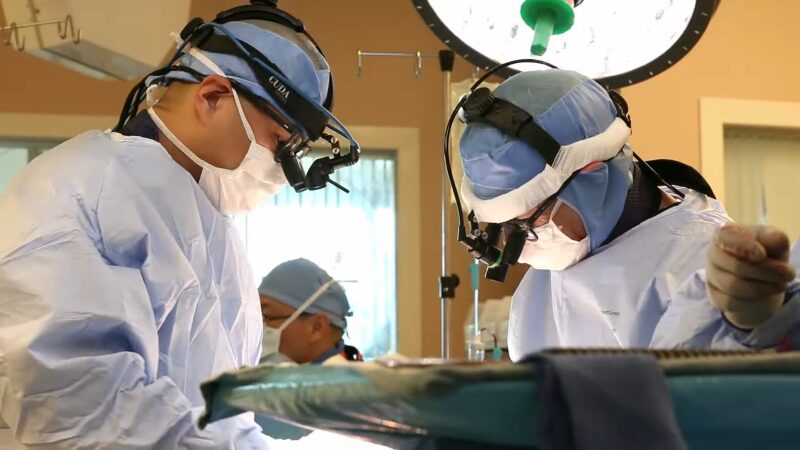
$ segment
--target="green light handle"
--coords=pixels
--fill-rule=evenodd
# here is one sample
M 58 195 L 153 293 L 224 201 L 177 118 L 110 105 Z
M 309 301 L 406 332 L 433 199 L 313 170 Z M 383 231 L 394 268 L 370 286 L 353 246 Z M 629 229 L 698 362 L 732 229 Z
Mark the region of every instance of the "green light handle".
M 531 48 L 531 53 L 538 56 L 544 55 L 546 51 L 550 39 L 553 33 L 555 21 L 555 17 L 553 13 L 549 11 L 542 11 L 538 17 L 534 29 L 534 39 Z
M 523 20 L 530 28 L 534 30 L 534 38 L 531 48 L 531 53 L 537 56 L 541 56 L 545 54 L 550 40 L 552 36 L 564 33 L 570 29 L 574 23 L 575 15 L 573 8 L 574 1 L 569 0 L 525 0 L 520 7 L 520 13 Z

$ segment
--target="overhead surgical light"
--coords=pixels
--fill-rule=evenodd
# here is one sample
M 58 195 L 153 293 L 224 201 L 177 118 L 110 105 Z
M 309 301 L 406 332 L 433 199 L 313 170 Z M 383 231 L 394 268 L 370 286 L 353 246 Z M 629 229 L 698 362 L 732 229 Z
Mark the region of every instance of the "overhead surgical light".
M 548 26 L 548 18 L 537 17 L 538 23 L 522 16 L 525 6 L 555 3 L 526 0 L 411 0 L 429 28 L 447 45 L 463 58 L 481 68 L 487 69 L 499 63 L 532 56 L 535 47 L 544 54 L 536 57 L 564 69 L 575 70 L 595 79 L 607 88 L 618 88 L 640 82 L 661 73 L 676 63 L 692 49 L 705 31 L 720 0 L 593 0 L 559 0 L 567 8 L 558 8 L 552 15 L 553 24 Z M 542 66 L 524 65 L 516 68 L 507 68 L 499 74 L 506 77 L 523 70 L 539 70 Z M 559 34 L 559 24 L 568 18 L 574 2 L 574 22 Z

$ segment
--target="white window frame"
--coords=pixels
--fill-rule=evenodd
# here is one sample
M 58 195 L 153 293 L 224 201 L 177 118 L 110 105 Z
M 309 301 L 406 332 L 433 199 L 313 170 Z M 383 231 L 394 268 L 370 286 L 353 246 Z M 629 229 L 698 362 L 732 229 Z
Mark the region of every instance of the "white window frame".
M 420 132 L 418 128 L 403 127 L 350 126 L 349 130 L 358 140 L 363 149 L 387 149 L 395 151 L 397 167 L 396 174 L 397 228 L 397 340 L 399 353 L 412 357 L 422 357 L 422 337 L 421 333 L 422 311 L 421 232 Z M 42 114 L 0 113 L 0 139 L 67 139 L 91 129 L 106 129 L 116 124 L 118 117 L 98 115 L 64 115 Z

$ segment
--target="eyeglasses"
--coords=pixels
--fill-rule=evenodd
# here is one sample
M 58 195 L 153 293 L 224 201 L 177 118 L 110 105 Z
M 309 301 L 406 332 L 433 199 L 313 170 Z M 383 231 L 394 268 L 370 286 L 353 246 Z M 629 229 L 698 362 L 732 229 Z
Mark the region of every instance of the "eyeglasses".
M 538 236 L 534 230 L 535 228 L 534 224 L 550 207 L 554 205 L 562 191 L 567 187 L 580 171 L 575 171 L 568 177 L 556 192 L 544 200 L 536 209 L 531 216 L 525 219 L 513 219 L 508 221 L 503 224 L 503 230 L 507 236 L 511 236 L 515 233 L 525 233 L 527 241 L 532 242 L 538 241 Z
M 556 193 L 546 199 L 536 209 L 530 217 L 523 219 L 513 219 L 504 223 L 504 231 L 507 236 L 522 232 L 526 234 L 526 240 L 530 242 L 534 242 L 538 241 L 538 236 L 535 231 L 535 223 L 550 207 L 554 205 L 558 198 L 558 193 Z

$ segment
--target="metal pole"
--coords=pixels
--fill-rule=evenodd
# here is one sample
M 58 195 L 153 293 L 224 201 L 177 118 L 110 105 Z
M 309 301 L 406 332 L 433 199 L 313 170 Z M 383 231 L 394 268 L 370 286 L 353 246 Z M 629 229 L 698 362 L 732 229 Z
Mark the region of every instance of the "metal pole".
M 364 58 L 367 57 L 402 57 L 415 58 L 414 74 L 418 77 L 422 72 L 422 59 L 433 58 L 437 57 L 438 53 L 424 53 L 419 51 L 415 52 L 385 52 L 363 51 L 359 49 L 357 52 L 357 69 L 356 73 L 359 77 L 363 74 Z
M 449 333 L 450 327 L 450 300 L 455 298 L 455 290 L 459 283 L 457 275 L 450 273 L 448 235 L 448 227 L 450 204 L 450 188 L 449 179 L 443 167 L 442 174 L 442 185 L 441 198 L 442 262 L 440 282 L 440 327 L 441 357 L 446 359 L 450 358 L 450 337 Z M 445 127 L 451 113 L 450 96 L 451 73 L 454 65 L 454 53 L 450 50 L 441 50 L 439 54 L 440 69 L 443 73 L 443 79 L 444 87 L 443 91 L 444 117 L 443 123 Z
M 474 295 L 473 293 L 474 309 L 474 331 L 476 334 L 480 334 L 479 321 L 479 276 L 476 276 L 473 287 Z M 479 267 L 479 260 L 475 259 L 474 264 Z
M 442 240 L 441 245 L 442 256 L 441 261 L 442 265 L 441 270 L 441 274 L 443 278 L 449 276 L 448 229 L 447 225 L 449 217 L 450 190 L 448 177 L 443 167 L 442 173 L 441 210 L 441 236 Z M 450 303 L 448 297 L 442 296 L 440 303 L 441 358 L 450 358 L 450 346 L 449 327 Z M 451 71 L 447 70 L 443 70 L 444 74 L 444 104 L 445 120 L 449 119 L 450 107 L 450 93 Z
M 381 56 L 382 57 L 412 57 L 433 58 L 438 57 L 436 53 L 409 52 L 383 52 L 363 51 L 359 50 L 356 52 L 362 56 L 375 57 Z
M 471 281 L 473 291 L 474 311 L 472 334 L 471 336 L 465 336 L 469 339 L 467 347 L 467 356 L 470 361 L 483 361 L 485 355 L 480 332 L 478 311 L 479 303 L 479 281 L 480 277 L 479 273 L 480 269 L 479 261 L 477 259 L 470 265 Z
M 13 23 L 7 26 L 0 27 L 0 31 L 7 31 L 13 29 L 11 28 L 21 29 L 46 25 L 57 24 L 61 24 L 72 20 L 71 16 L 67 15 L 65 19 L 60 19 L 44 21 L 20 24 Z

